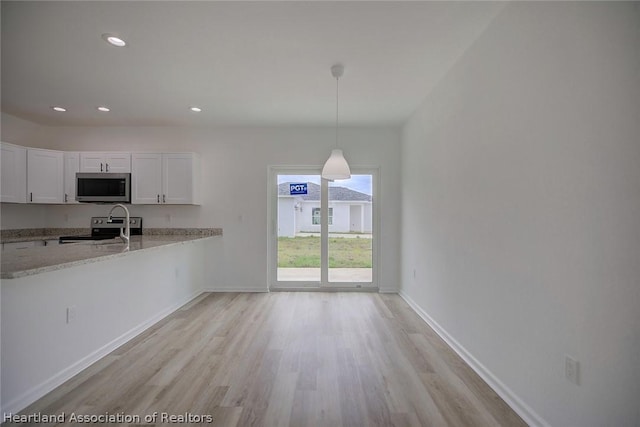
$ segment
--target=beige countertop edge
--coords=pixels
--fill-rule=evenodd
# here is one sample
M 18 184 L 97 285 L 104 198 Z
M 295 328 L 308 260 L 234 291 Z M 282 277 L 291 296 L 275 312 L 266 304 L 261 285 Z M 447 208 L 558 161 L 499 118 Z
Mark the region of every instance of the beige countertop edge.
M 194 237 L 183 241 L 167 242 L 159 245 L 146 248 L 137 249 L 130 251 L 103 255 L 66 262 L 24 270 L 11 271 L 7 272 L 2 271 L 0 274 L 0 279 L 14 279 L 49 272 L 60 270 L 76 266 L 99 262 L 126 256 L 140 252 L 145 252 L 153 250 L 165 248 L 170 246 L 187 244 L 193 242 L 219 237 L 222 235 L 211 235 L 209 236 L 184 236 L 187 237 Z

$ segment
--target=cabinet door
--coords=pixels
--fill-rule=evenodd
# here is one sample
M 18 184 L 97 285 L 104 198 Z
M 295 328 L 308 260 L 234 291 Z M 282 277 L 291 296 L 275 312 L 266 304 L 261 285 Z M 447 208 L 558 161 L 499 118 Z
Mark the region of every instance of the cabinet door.
M 104 159 L 105 165 L 105 172 L 114 173 L 131 173 L 131 153 L 105 153 Z
M 105 168 L 104 153 L 100 152 L 80 152 L 80 172 L 97 173 L 101 172 L 105 172 Z
M 76 173 L 80 171 L 80 158 L 78 152 L 64 152 L 64 203 L 80 203 L 76 201 Z
M 27 152 L 26 148 L 5 143 L 1 143 L 1 155 L 0 153 L 1 163 L 0 167 L 1 174 L 0 178 L 1 182 L 0 199 L 1 202 L 19 203 L 26 203 L 27 187 Z
M 86 152 L 82 152 L 80 155 L 80 172 L 125 173 L 131 173 L 131 153 L 124 153 Z
M 64 165 L 63 152 L 47 150 L 33 149 L 27 149 L 27 192 L 29 196 L 29 202 L 34 203 L 62 203 L 64 190 Z
M 162 202 L 168 204 L 194 204 L 194 188 L 193 184 L 194 168 L 194 153 L 172 153 L 163 155 L 163 175 L 162 179 L 163 185 Z
M 132 204 L 158 204 L 162 202 L 162 154 L 158 153 L 135 153 L 131 155 L 132 164 L 131 187 Z

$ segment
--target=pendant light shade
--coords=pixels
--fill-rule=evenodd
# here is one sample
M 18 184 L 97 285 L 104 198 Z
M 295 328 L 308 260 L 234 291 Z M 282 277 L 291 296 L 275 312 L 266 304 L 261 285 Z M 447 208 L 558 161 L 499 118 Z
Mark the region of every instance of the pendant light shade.
M 338 130 L 339 126 L 338 105 L 339 107 L 338 98 L 338 81 L 344 72 L 344 66 L 337 64 L 331 67 L 331 73 L 336 79 L 336 148 L 333 149 L 329 158 L 324 165 L 322 172 L 322 178 L 332 181 L 335 180 L 350 179 L 351 175 L 349 166 L 343 154 L 342 150 L 338 148 Z
M 333 149 L 329 158 L 326 162 L 323 168 L 322 173 L 322 178 L 327 179 L 332 181 L 335 180 L 348 179 L 351 177 L 349 165 L 344 157 L 341 149 Z

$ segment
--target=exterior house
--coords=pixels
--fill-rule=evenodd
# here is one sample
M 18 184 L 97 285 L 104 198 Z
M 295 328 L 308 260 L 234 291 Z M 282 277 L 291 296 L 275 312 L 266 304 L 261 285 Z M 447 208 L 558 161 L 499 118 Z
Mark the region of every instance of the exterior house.
M 309 182 L 307 186 L 307 195 L 290 195 L 290 183 L 283 183 L 278 185 L 278 237 L 294 237 L 299 233 L 320 233 L 320 185 Z M 329 232 L 338 233 L 372 233 L 372 196 L 367 194 L 343 187 L 329 187 Z

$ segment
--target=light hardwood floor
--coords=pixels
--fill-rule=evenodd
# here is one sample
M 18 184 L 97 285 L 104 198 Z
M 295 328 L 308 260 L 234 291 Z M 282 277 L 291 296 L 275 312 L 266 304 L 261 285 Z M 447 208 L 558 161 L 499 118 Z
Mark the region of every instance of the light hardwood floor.
M 526 425 L 408 306 L 399 296 L 364 293 L 277 292 L 267 294 L 232 293 L 204 294 L 39 400 L 21 413 L 64 414 L 87 414 L 122 413 L 141 416 L 141 424 L 146 425 L 143 416 L 157 411 L 177 415 L 211 415 L 214 422 L 189 425 L 242 426 L 520 426 Z

